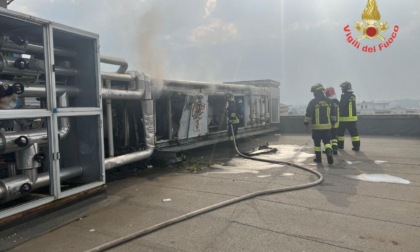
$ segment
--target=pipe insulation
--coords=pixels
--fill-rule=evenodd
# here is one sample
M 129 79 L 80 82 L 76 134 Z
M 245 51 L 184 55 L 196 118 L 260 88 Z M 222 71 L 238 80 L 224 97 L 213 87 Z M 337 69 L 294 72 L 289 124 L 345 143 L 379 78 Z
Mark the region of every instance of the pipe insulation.
M 0 133 L 0 153 L 9 153 L 22 150 L 36 143 L 39 144 L 46 144 L 48 141 L 48 133 L 46 127 L 41 129 L 36 129 L 20 131 L 11 131 Z M 68 134 L 71 128 L 70 121 L 68 117 L 60 117 L 60 122 L 59 135 L 60 139 L 65 138 Z M 59 98 L 59 107 L 68 107 L 68 98 L 66 93 Z M 27 138 L 27 144 L 23 146 L 20 146 L 15 143 L 15 140 L 22 137 Z
M 155 147 L 154 144 L 155 135 L 154 118 L 153 100 L 142 100 L 143 123 L 145 135 L 146 145 L 146 149 L 131 153 L 115 157 L 112 157 L 105 159 L 105 169 L 107 170 L 142 160 L 149 158 L 153 153 Z M 138 72 L 129 72 L 135 76 L 136 88 L 137 91 L 130 91 L 133 92 L 137 92 L 139 96 L 138 99 L 142 98 L 145 93 L 145 89 L 149 90 L 150 81 L 145 74 L 142 74 Z
M 109 64 L 116 65 L 120 66 L 118 70 L 117 69 L 117 73 L 124 73 L 126 72 L 128 68 L 128 64 L 125 59 L 115 57 L 106 55 L 101 55 L 100 58 L 100 62 L 105 64 Z
M 19 96 L 28 97 L 46 97 L 46 89 L 45 85 L 25 84 L 24 85 L 24 92 Z M 76 96 L 81 93 L 80 89 L 76 87 L 72 86 L 56 85 L 56 92 L 57 96 L 62 96 L 65 92 L 68 96 L 72 97 Z
M 194 88 L 208 89 L 207 88 L 218 90 L 233 91 L 247 91 L 251 93 L 265 95 L 269 95 L 269 90 L 262 89 L 254 86 L 247 85 L 233 84 L 221 83 L 201 82 L 197 81 L 175 80 L 162 80 L 154 79 L 151 81 L 158 83 L 163 83 L 163 85 L 167 87 L 176 86 Z
M 50 181 L 50 177 L 49 172 L 39 173 L 36 182 L 32 182 L 26 175 L 20 175 L 0 180 L 0 203 L 8 202 L 12 200 L 17 199 L 23 196 L 20 190 L 23 184 L 27 184 L 32 185 L 32 191 L 49 185 Z M 78 166 L 71 167 L 65 168 L 60 169 L 60 177 L 61 181 L 63 181 L 81 176 L 83 173 L 82 167 Z
M 45 73 L 45 64 L 44 60 L 32 59 L 26 59 L 7 56 L 0 54 L 0 73 L 4 74 L 21 75 L 37 76 L 41 73 Z M 77 75 L 78 73 L 77 69 L 64 67 L 57 65 L 54 66 L 54 71 L 56 75 L 59 75 L 73 77 Z
M 107 123 L 107 127 L 108 145 L 109 157 L 114 157 L 114 146 L 113 131 L 113 127 L 112 108 L 112 104 L 111 99 L 106 99 L 106 105 Z M 111 81 L 109 80 L 105 80 L 105 84 L 108 89 L 111 89 Z
M 44 52 L 44 48 L 42 44 L 33 43 L 29 41 L 24 37 L 17 33 L 2 33 L 0 36 L 0 50 L 8 52 L 21 53 L 40 53 L 40 54 Z M 54 48 L 54 55 L 68 57 L 76 57 L 76 52 L 67 49 L 59 48 Z M 13 38 L 19 38 L 21 43 L 17 44 Z
M 231 199 L 188 213 L 164 222 L 155 225 L 109 242 L 88 250 L 86 252 L 104 251 L 118 246 L 128 242 L 132 240 L 146 235 L 169 226 L 176 224 L 202 214 L 213 211 L 220 208 L 246 200 L 261 196 L 277 193 L 281 193 L 286 192 L 308 188 L 320 184 L 323 180 L 322 174 L 317 171 L 289 162 L 277 161 L 262 159 L 248 156 L 242 153 L 238 150 L 235 138 L 234 137 L 234 142 L 235 148 L 238 154 L 244 158 L 264 162 L 287 165 L 293 167 L 306 171 L 317 176 L 319 179 L 315 181 L 309 183 L 293 186 L 259 191 L 251 193 Z M 233 128 L 231 125 L 231 129 L 233 132 Z
M 145 91 L 145 78 L 144 74 L 142 74 L 136 71 L 130 71 L 125 74 L 111 73 L 102 73 L 102 79 L 106 81 L 123 81 L 128 82 L 134 86 L 136 90 L 121 90 L 109 88 L 102 88 L 102 99 L 110 99 L 131 100 L 142 99 L 144 95 Z M 130 77 L 126 79 L 127 75 Z
M 21 95 L 20 93 L 19 96 L 24 97 L 46 97 L 46 87 L 45 85 L 35 84 L 22 83 L 18 81 L 13 81 L 1 79 L 0 84 L 5 84 L 11 86 L 18 83 L 23 85 L 24 87 L 24 91 Z M 57 85 L 56 86 L 56 92 L 57 96 L 61 96 L 65 93 L 69 96 L 76 96 L 80 94 L 81 92 L 79 88 L 73 86 Z

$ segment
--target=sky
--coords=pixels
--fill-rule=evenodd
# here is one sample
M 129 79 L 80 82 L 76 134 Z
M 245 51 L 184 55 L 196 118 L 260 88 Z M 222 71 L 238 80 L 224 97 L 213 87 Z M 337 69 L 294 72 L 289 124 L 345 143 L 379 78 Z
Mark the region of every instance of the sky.
M 362 14 L 367 4 L 366 0 L 170 0 L 16 0 L 9 5 L 9 9 L 99 34 L 101 54 L 124 58 L 129 64 L 129 69 L 143 71 L 156 78 L 218 82 L 265 79 L 271 79 L 281 82 L 280 92 L 281 102 L 290 105 L 306 104 L 312 97 L 310 86 L 321 82 L 325 87 L 333 86 L 340 95 L 339 85 L 345 81 L 351 82 L 358 101 L 385 101 L 401 99 L 420 99 L 420 0 L 376 0 L 381 17 L 380 22 L 387 22 L 389 29 L 380 33 L 387 40 L 392 37 L 394 27 L 399 26 L 391 45 L 379 51 L 380 39 L 361 39 L 359 49 L 347 42 L 345 27 L 349 25 L 351 38 L 356 38 L 362 34 L 355 29 L 356 22 L 362 22 Z M 376 52 L 370 53 L 361 51 L 364 46 L 376 47 Z

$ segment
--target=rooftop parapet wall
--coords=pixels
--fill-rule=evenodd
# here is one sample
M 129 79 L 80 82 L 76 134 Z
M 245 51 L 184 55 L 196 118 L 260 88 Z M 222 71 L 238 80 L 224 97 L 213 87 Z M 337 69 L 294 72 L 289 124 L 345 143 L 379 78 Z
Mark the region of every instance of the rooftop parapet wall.
M 359 115 L 358 128 L 360 135 L 372 135 L 395 136 L 411 136 L 420 137 L 420 115 Z M 304 116 L 282 116 L 280 120 L 280 129 L 281 133 L 309 133 L 305 129 L 303 125 Z

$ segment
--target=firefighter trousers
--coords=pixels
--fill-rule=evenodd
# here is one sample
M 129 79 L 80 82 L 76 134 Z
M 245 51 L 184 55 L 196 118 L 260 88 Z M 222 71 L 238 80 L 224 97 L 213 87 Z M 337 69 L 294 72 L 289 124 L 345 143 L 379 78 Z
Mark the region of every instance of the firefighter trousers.
M 348 130 L 351 137 L 353 148 L 353 149 L 358 150 L 360 149 L 360 138 L 357 127 L 357 121 L 351 122 L 344 122 L 340 121 L 340 123 L 337 134 L 338 134 L 338 148 L 340 149 L 344 149 L 344 137 L 346 130 Z
M 331 131 L 331 142 L 334 153 L 335 154 L 337 154 L 338 145 L 338 141 L 337 134 L 338 128 L 332 128 Z
M 238 129 L 239 124 L 237 123 L 229 123 L 228 126 L 228 132 L 229 140 L 233 141 L 237 135 Z M 231 124 L 233 127 L 233 131 L 232 133 L 232 129 Z
M 316 159 L 320 161 L 321 159 L 321 155 L 322 151 L 321 146 L 321 141 L 322 141 L 325 147 L 326 151 L 328 150 L 326 149 L 331 149 L 331 154 L 332 152 L 331 139 L 331 130 L 312 130 L 312 138 L 314 142 L 314 147 L 316 158 Z

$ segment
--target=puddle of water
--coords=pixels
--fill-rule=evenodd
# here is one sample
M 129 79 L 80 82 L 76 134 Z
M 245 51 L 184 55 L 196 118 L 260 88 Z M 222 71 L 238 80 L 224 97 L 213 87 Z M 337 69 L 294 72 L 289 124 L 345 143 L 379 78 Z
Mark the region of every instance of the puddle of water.
M 276 148 L 277 152 L 275 153 L 259 155 L 258 157 L 264 158 L 267 159 L 285 161 L 290 161 L 293 157 L 293 162 L 296 163 L 300 163 L 304 162 L 307 158 L 312 157 L 315 155 L 313 154 L 302 152 L 300 152 L 302 146 L 296 145 L 270 145 L 271 148 Z
M 273 168 L 277 168 L 283 166 L 283 165 L 272 164 L 243 159 L 236 158 L 224 164 L 214 164 L 209 167 L 215 169 L 209 172 L 210 173 L 230 174 L 245 173 L 252 173 L 256 174 L 260 172 L 261 171 Z
M 283 173 L 282 176 L 293 176 L 296 174 L 292 173 Z
M 353 164 L 360 164 L 363 162 L 361 161 L 346 161 L 346 163 L 350 165 Z
M 349 178 L 363 181 L 372 182 L 382 182 L 391 183 L 404 184 L 408 184 L 412 183 L 410 181 L 399 177 L 393 176 L 386 174 L 361 174 L 357 175 L 347 175 Z
M 375 160 L 374 163 L 377 164 L 382 164 L 387 162 L 389 161 Z
M 209 166 L 215 170 L 208 172 L 211 173 L 233 174 L 240 173 L 258 173 L 263 170 L 274 168 L 282 167 L 285 165 L 272 164 L 256 161 L 245 159 L 235 158 L 224 164 L 216 164 Z M 293 163 L 303 163 L 307 158 L 315 156 L 312 154 L 301 152 L 300 153 L 302 146 L 296 145 L 269 145 L 273 148 L 277 148 L 278 151 L 276 153 L 257 155 L 258 158 L 280 161 L 290 161 L 293 159 Z

